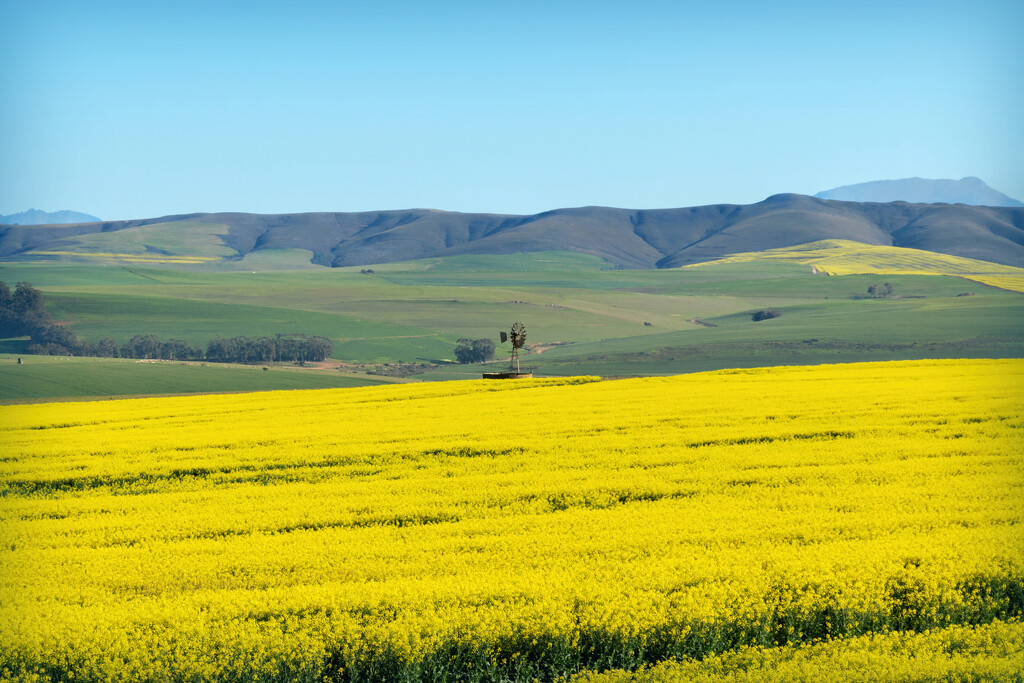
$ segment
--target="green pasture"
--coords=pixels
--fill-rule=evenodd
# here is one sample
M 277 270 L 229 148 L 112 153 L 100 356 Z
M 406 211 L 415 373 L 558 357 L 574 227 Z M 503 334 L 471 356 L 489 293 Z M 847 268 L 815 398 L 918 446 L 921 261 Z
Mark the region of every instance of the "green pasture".
M 432 334 L 426 330 L 388 323 L 323 313 L 278 307 L 223 303 L 127 294 L 81 294 L 56 293 L 47 295 L 47 311 L 57 320 L 68 325 L 82 339 L 93 341 L 107 337 L 123 342 L 135 334 L 154 334 L 164 339 L 173 337 L 192 342 L 205 342 L 216 336 L 262 336 L 300 332 L 319 334 L 338 340 L 348 339 Z
M 43 356 L 22 356 L 23 364 L 18 366 L 14 355 L 0 354 L 0 401 L 8 402 L 32 399 L 150 395 L 303 389 L 364 386 L 383 383 L 383 379 L 341 373 L 337 371 L 282 367 L 245 366 L 216 364 L 189 364 L 169 361 L 149 362 L 120 359 L 74 358 Z
M 669 374 L 735 367 L 928 358 L 1018 357 L 1024 355 L 1024 297 L 990 290 L 974 296 L 880 300 L 868 299 L 832 299 L 793 305 L 782 299 L 764 301 L 782 312 L 782 317 L 754 323 L 748 311 L 704 318 L 704 322 L 716 327 L 555 347 L 529 359 L 530 366 L 538 372 L 550 374 L 576 374 L 583 372 L 606 375 Z M 919 276 L 891 276 L 892 282 Z
M 639 337 L 626 337 L 594 343 L 583 343 L 555 348 L 546 352 L 545 357 L 563 357 L 612 352 L 631 353 L 662 347 L 743 342 L 823 340 L 884 343 L 899 343 L 959 340 L 978 337 L 999 337 L 1024 340 L 1024 297 L 1010 295 L 991 294 L 982 296 L 931 299 L 831 301 L 787 306 L 784 302 L 765 300 L 781 311 L 782 317 L 756 322 L 751 320 L 750 311 L 703 318 L 711 327 Z
M 319 269 L 324 267 L 312 264 L 313 252 L 305 249 L 276 249 L 251 252 L 239 260 L 225 261 L 209 267 L 213 270 L 248 270 L 253 271 Z
M 49 290 L 62 287 L 77 288 L 93 288 L 139 286 L 154 282 L 153 278 L 143 269 L 130 266 L 125 266 L 55 263 L 50 264 L 36 263 L 16 263 L 6 262 L 0 264 L 0 279 L 13 288 L 15 283 L 25 281 L 40 289 Z M 159 275 L 164 271 L 153 271 Z
M 451 359 L 458 338 L 493 338 L 517 319 L 527 324 L 528 348 L 521 362 L 541 374 L 671 374 L 716 368 L 933 357 L 1024 356 L 1024 296 L 949 275 L 813 275 L 808 266 L 778 261 L 708 264 L 695 267 L 650 271 L 611 270 L 598 258 L 559 252 L 500 256 L 469 255 L 366 267 L 277 269 L 302 260 L 302 253 L 260 254 L 267 266 L 246 271 L 243 261 L 214 268 L 15 263 L 0 264 L 0 278 L 10 284 L 26 280 L 44 292 L 51 315 L 90 342 L 106 337 L 122 342 L 139 333 L 204 345 L 214 337 L 303 333 L 330 337 L 335 343 L 334 358 L 350 363 L 433 362 Z M 414 379 L 435 380 L 475 377 L 487 367 L 443 365 Z M 886 282 L 894 285 L 894 299 L 870 299 L 866 289 Z M 783 317 L 753 323 L 750 313 L 763 308 L 778 308 Z M 0 341 L 0 352 L 23 353 L 23 341 Z M 508 348 L 498 345 L 497 354 L 507 358 Z
M 560 272 L 586 272 L 601 271 L 610 268 L 609 264 L 602 259 L 592 255 L 561 251 L 529 252 L 503 255 L 483 254 L 467 254 L 454 256 L 429 258 L 400 262 L 394 262 L 372 266 L 348 267 L 344 270 L 359 271 L 369 268 L 380 274 L 399 273 L 429 273 L 466 272 L 478 273 L 499 272 L 526 272 L 537 273 Z
M 653 291 L 663 294 L 684 293 L 695 295 L 728 293 L 736 297 L 804 298 L 811 296 L 816 299 L 870 298 L 867 291 L 870 286 L 891 282 L 894 286 L 896 299 L 918 297 L 953 297 L 963 293 L 987 293 L 993 291 L 991 287 L 959 277 L 942 275 L 897 275 L 865 274 L 836 276 L 814 275 L 804 272 L 782 277 L 738 278 L 729 280 L 699 280 L 692 275 L 716 270 L 713 264 L 699 268 L 695 268 L 674 283 L 663 283 Z M 727 268 L 731 271 L 745 264 L 723 264 L 722 269 Z

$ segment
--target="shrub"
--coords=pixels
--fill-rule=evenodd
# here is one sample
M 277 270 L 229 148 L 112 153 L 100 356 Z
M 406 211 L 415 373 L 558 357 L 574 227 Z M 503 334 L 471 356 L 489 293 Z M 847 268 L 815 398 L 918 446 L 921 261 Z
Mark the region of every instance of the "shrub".
M 894 289 L 891 283 L 887 282 L 880 286 L 876 285 L 870 285 L 867 291 L 872 298 L 888 298 L 892 297 L 894 293 Z
M 760 321 L 779 317 L 782 315 L 780 311 L 776 309 L 762 309 L 752 314 L 751 319 L 754 321 Z

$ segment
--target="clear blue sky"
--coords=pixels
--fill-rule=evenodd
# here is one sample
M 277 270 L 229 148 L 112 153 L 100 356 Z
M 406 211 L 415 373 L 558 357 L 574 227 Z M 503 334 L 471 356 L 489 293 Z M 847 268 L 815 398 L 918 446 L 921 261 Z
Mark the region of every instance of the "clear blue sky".
M 203 211 L 298 212 L 413 208 L 522 214 L 581 204 L 644 208 L 755 202 L 777 192 L 813 193 L 836 186 L 885 178 L 977 176 L 1011 196 L 1024 200 L 1024 4 L 1018 1 L 936 2 L 612 2 L 590 1 L 442 2 L 213 2 L 0 0 L 0 212 L 72 209 L 114 220 Z

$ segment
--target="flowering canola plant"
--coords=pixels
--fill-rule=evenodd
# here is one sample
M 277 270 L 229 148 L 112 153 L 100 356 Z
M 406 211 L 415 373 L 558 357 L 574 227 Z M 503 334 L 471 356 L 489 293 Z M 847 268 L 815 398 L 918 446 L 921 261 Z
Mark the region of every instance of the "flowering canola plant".
M 732 370 L 675 377 L 597 382 L 595 378 L 449 383 L 0 407 L 0 680 L 195 681 L 551 680 L 613 669 L 688 680 L 697 661 L 709 677 L 738 660 L 800 657 L 827 648 L 814 662 L 843 662 L 851 651 L 884 673 L 905 644 L 950 654 L 934 643 L 985 627 L 986 667 L 1019 655 L 1024 592 L 1024 464 L 1022 456 L 1024 361 L 958 360 Z

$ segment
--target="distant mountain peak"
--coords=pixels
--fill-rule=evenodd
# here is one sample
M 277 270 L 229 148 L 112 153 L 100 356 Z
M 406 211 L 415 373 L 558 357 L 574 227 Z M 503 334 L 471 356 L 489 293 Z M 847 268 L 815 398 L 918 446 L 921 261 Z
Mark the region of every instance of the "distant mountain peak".
M 938 203 L 1009 207 L 1023 207 L 1024 203 L 1008 196 L 992 188 L 979 178 L 972 176 L 967 176 L 958 180 L 948 179 L 929 179 L 916 177 L 894 180 L 880 180 L 839 187 L 817 193 L 815 198 L 845 201 L 885 203 L 899 201 L 911 203 Z
M 8 215 L 0 215 L 0 224 L 13 225 L 26 225 L 69 224 L 100 222 L 101 219 L 91 215 L 69 210 L 64 210 L 50 213 L 32 208 L 27 211 Z

